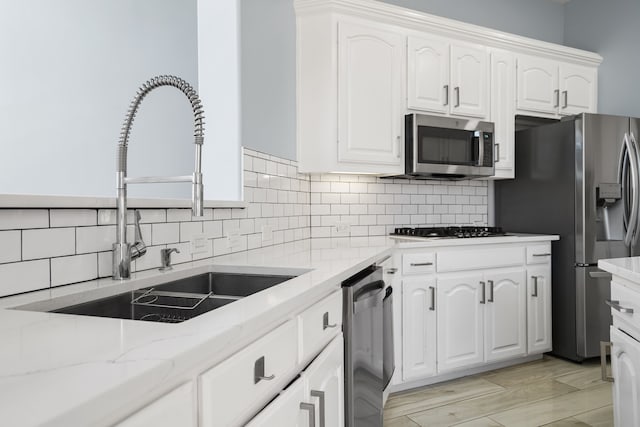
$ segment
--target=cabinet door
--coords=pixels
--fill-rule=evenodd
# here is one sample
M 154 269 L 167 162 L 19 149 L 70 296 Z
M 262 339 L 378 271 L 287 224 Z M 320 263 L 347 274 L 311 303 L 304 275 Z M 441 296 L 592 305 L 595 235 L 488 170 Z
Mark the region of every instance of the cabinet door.
M 539 353 L 552 350 L 551 307 L 551 264 L 547 264 L 527 268 L 527 304 L 528 350 L 528 354 Z
M 403 124 L 403 92 L 405 37 L 387 30 L 340 21 L 339 26 L 338 91 L 338 162 L 345 162 L 392 165 L 401 166 Z
M 402 312 L 403 316 L 402 323 L 403 327 L 402 340 L 402 374 L 403 382 L 433 376 L 436 372 L 436 281 L 435 276 L 422 276 L 402 280 Z
M 196 406 L 194 394 L 194 386 L 192 382 L 189 382 L 168 393 L 118 424 L 117 427 L 145 427 L 149 426 L 166 427 L 184 426 L 185 427 L 194 427 L 197 425 Z
M 483 314 L 486 298 L 483 299 L 482 272 L 472 274 L 440 275 L 437 280 L 437 301 L 438 305 L 437 318 L 437 336 L 438 372 L 444 372 L 483 362 Z
M 451 76 L 450 80 L 452 92 L 451 97 L 451 114 L 484 118 L 488 117 L 489 109 L 488 89 L 489 85 L 489 64 L 486 49 L 481 46 L 461 44 L 451 44 Z
M 613 389 L 613 404 L 615 425 L 620 427 L 627 426 L 640 426 L 640 343 L 622 332 L 615 327 L 611 327 L 611 336 L 612 348 L 611 352 L 612 372 L 614 378 Z
M 597 106 L 597 73 L 596 69 L 569 64 L 561 64 L 559 69 L 560 101 L 560 114 L 567 115 L 578 114 L 584 112 L 596 112 Z
M 488 362 L 520 356 L 526 354 L 527 349 L 526 328 L 527 315 L 526 308 L 526 282 L 524 269 L 497 272 L 489 270 L 485 271 L 487 301 L 485 313 L 485 360 Z
M 329 344 L 307 369 L 303 375 L 307 383 L 306 399 L 316 407 L 316 426 L 329 426 L 342 427 L 344 423 L 344 346 L 342 333 Z
M 495 124 L 494 141 L 496 149 L 495 166 L 495 178 L 515 178 L 514 148 L 515 144 L 515 107 L 516 71 L 515 56 L 510 52 L 495 50 L 491 52 L 491 121 Z
M 527 111 L 547 113 L 553 115 L 557 113 L 559 102 L 558 73 L 558 66 L 556 62 L 540 58 L 522 55 L 517 58 L 517 109 Z
M 309 410 L 301 409 L 301 403 L 309 403 L 305 398 L 304 379 L 298 379 L 284 391 L 274 400 L 252 419 L 246 425 L 246 427 L 307 427 L 310 425 L 309 420 Z M 317 408 L 313 410 L 316 412 Z
M 449 43 L 439 39 L 430 39 L 415 37 L 408 37 L 408 77 L 407 96 L 408 108 L 443 113 L 447 113 L 449 109 L 450 90 L 449 83 Z

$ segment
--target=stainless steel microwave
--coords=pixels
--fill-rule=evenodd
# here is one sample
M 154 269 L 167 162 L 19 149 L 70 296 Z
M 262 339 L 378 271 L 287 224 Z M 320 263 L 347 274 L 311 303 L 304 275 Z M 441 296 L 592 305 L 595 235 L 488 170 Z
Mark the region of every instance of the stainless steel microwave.
M 419 114 L 407 114 L 405 118 L 405 173 L 403 177 L 415 179 L 464 179 L 494 176 L 494 124 L 473 119 L 454 118 L 431 116 Z

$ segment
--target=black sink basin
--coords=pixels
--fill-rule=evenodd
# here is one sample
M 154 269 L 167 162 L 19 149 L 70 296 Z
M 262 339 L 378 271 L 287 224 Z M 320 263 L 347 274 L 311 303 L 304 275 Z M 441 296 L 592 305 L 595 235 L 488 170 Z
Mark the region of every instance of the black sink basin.
M 213 293 L 214 296 L 220 295 L 229 296 L 244 297 L 266 289 L 295 277 L 296 276 L 251 274 L 211 272 L 154 286 L 154 289 L 163 291 L 176 292 L 184 292 L 202 294 L 206 294 Z
M 178 323 L 200 315 L 288 280 L 295 276 L 210 272 L 137 290 L 83 303 L 52 310 L 52 312 L 60 313 L 157 322 Z

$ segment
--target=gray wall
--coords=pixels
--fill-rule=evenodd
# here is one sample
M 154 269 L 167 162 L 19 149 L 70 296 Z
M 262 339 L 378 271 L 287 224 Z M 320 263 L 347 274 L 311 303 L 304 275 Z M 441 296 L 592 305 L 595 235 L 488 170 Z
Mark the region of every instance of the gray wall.
M 604 59 L 599 69 L 598 96 L 598 111 L 607 114 L 629 115 L 640 117 L 640 104 L 637 100 L 640 86 L 638 82 L 638 71 L 640 67 L 640 57 L 637 53 L 640 39 L 640 26 L 638 22 L 640 15 L 640 2 L 636 0 L 617 0 L 613 1 L 591 0 L 574 0 L 566 5 L 565 20 L 565 41 L 566 45 L 599 53 Z
M 242 144 L 249 148 L 290 159 L 296 159 L 295 74 L 295 17 L 292 0 L 241 0 L 241 30 Z M 386 2 L 446 17 L 555 43 L 563 43 L 564 6 L 548 0 L 384 0 Z M 599 0 L 583 0 L 595 2 Z

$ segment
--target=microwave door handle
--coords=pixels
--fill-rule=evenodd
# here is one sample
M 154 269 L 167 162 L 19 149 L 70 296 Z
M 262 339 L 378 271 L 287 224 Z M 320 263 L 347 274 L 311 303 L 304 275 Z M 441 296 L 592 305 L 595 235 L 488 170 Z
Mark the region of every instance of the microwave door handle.
M 484 136 L 482 132 L 479 133 L 478 144 L 478 161 L 477 166 L 482 166 L 484 163 L 484 140 L 483 136 Z

